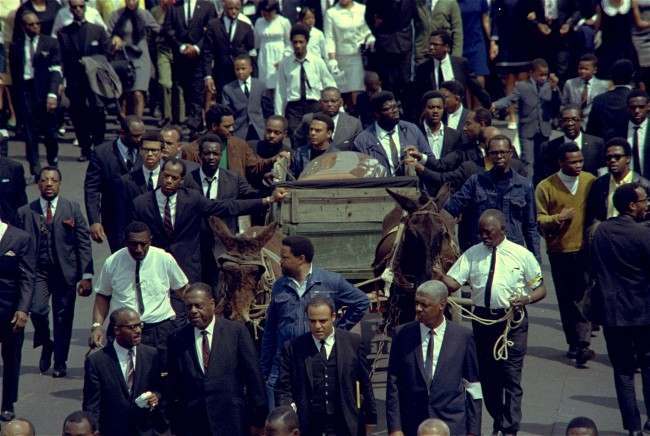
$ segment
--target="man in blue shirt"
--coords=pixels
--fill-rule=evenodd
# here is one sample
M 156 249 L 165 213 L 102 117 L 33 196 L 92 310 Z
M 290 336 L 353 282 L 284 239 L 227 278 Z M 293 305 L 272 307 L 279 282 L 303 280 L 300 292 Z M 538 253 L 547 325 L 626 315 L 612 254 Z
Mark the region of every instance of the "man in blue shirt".
M 281 264 L 283 275 L 273 285 L 271 300 L 267 313 L 262 342 L 260 367 L 269 389 L 269 401 L 273 401 L 273 388 L 278 377 L 280 352 L 284 343 L 310 331 L 306 307 L 311 298 L 317 295 L 327 298 L 334 302 L 337 311 L 345 305 L 346 311 L 338 320 L 337 327 L 348 331 L 361 320 L 369 305 L 369 300 L 365 293 L 353 286 L 339 274 L 313 266 L 314 248 L 310 240 L 301 236 L 290 236 L 283 239 L 281 250 Z
M 496 135 L 489 140 L 487 147 L 487 156 L 493 167 L 484 173 L 472 175 L 454 195 L 448 201 L 444 208 L 454 217 L 459 217 L 462 213 L 462 220 L 459 226 L 459 241 L 462 249 L 464 250 L 480 242 L 478 224 L 480 215 L 487 209 L 497 209 L 503 212 L 506 218 L 506 235 L 508 239 L 528 248 L 539 261 L 539 235 L 537 229 L 534 191 L 531 181 L 511 170 L 510 165 L 513 149 L 510 139 L 503 135 Z

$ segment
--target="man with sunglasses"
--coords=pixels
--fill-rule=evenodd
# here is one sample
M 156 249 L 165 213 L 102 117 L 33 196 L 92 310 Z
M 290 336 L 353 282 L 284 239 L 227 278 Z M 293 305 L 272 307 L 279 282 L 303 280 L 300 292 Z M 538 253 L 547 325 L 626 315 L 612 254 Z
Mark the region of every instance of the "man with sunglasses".
M 615 190 L 620 186 L 627 183 L 636 183 L 650 193 L 650 182 L 631 169 L 632 147 L 624 137 L 614 137 L 607 142 L 605 148 L 605 157 L 608 173 L 599 177 L 594 181 L 587 200 L 586 222 L 589 234 L 593 234 L 596 228 L 601 222 L 613 217 L 618 216 L 618 212 L 615 208 L 612 200 Z

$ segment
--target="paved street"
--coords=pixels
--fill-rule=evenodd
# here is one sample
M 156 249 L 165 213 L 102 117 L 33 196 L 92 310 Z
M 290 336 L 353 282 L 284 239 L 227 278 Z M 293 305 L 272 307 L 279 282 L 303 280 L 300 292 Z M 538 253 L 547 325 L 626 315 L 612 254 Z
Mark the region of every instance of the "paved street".
M 566 424 L 572 418 L 579 415 L 586 415 L 595 419 L 604 435 L 622 434 L 622 426 L 616 403 L 612 376 L 601 333 L 595 338 L 593 346 L 597 354 L 596 360 L 591 362 L 588 369 L 575 369 L 563 355 L 566 351 L 551 283 L 547 281 L 550 296 L 530 309 L 529 349 L 524 371 L 524 415 L 521 435 L 563 435 Z M 92 298 L 77 298 L 77 303 L 68 377 L 64 379 L 54 379 L 49 375 L 40 375 L 38 369 L 39 350 L 33 350 L 31 344 L 33 329 L 29 323 L 23 353 L 23 364 L 19 400 L 15 407 L 17 415 L 26 417 L 34 423 L 39 435 L 60 435 L 62 421 L 66 414 L 80 407 L 83 378 L 83 360 L 87 347 L 87 339 L 91 318 Z M 81 203 L 83 199 L 83 180 L 86 164 L 75 162 L 80 150 L 65 143 L 61 149 L 60 165 L 63 175 L 62 194 Z M 385 372 L 379 372 L 376 378 L 376 390 L 379 407 L 383 410 Z M 94 244 L 95 271 L 99 270 L 107 254 L 107 246 Z M 24 161 L 22 143 L 11 143 L 10 156 Z M 491 420 L 484 410 L 483 429 L 487 434 L 491 434 Z M 29 200 L 36 198 L 36 186 L 29 186 Z M 547 260 L 544 266 L 546 277 L 550 277 Z M 637 396 L 641 396 L 640 379 L 637 385 Z M 379 417 L 383 422 L 383 411 Z M 387 434 L 383 431 L 376 434 Z

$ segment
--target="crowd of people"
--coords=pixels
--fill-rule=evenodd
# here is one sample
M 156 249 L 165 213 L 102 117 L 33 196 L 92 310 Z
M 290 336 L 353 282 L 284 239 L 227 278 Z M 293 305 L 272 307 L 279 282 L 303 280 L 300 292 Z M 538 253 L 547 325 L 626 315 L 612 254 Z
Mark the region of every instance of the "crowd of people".
M 270 205 L 284 201 L 288 191 L 276 183 L 296 178 L 321 155 L 352 150 L 375 159 L 388 177 L 417 176 L 420 190 L 433 196 L 445 183 L 453 191 L 443 210 L 456 220 L 461 255 L 448 272 L 435 267 L 415 288 L 415 320 L 402 326 L 392 338 L 387 374 L 386 419 L 389 436 L 481 434 L 483 403 L 493 420 L 493 434 L 514 435 L 521 429 L 523 392 L 521 374 L 527 348 L 528 306 L 547 296 L 540 263 L 545 246 L 567 346 L 567 357 L 583 370 L 594 357 L 590 339 L 602 325 L 624 429 L 634 436 L 650 431 L 650 420 L 643 423 L 634 392 L 634 375 L 640 368 L 646 407 L 650 407 L 650 298 L 650 230 L 646 224 L 650 169 L 648 121 L 650 73 L 650 3 L 646 0 L 27 0 L 2 0 L 0 7 L 0 334 L 3 364 L 0 420 L 9 421 L 2 434 L 34 434 L 30 421 L 15 418 L 25 324 L 32 319 L 40 372 L 66 378 L 76 296 L 94 297 L 88 355 L 85 362 L 82 410 L 67 417 L 62 434 L 141 435 L 170 432 L 177 435 L 344 435 L 371 434 L 378 422 L 365 342 L 351 330 L 368 311 L 369 297 L 338 274 L 314 265 L 314 246 L 305 236 L 284 237 L 280 256 L 283 275 L 274 284 L 259 348 L 243 323 L 223 318 L 217 259 L 227 248 L 214 239 L 207 219 L 218 215 L 233 234 L 263 220 Z M 85 171 L 83 206 L 65 196 L 58 151 L 69 120 Z M 448 296 L 462 288 L 472 296 L 472 330 L 446 319 Z M 24 144 L 26 166 L 7 157 L 9 134 Z M 594 421 L 577 417 L 566 434 L 598 434 Z M 93 264 L 92 242 L 108 244 L 111 254 L 98 268 Z M 28 203 L 26 184 L 37 183 L 39 196 Z M 117 138 L 106 134 L 114 119 L 119 127 Z M 495 351 L 506 330 L 505 356 Z M 41 165 L 40 144 L 45 145 L 47 165 Z

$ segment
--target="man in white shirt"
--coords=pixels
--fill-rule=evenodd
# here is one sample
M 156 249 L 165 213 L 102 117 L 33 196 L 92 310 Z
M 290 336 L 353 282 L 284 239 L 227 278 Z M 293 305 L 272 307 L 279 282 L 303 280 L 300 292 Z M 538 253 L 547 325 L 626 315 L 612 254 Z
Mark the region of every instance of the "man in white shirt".
M 505 216 L 498 209 L 488 209 L 480 216 L 479 227 L 482 242 L 466 250 L 445 275 L 439 268 L 434 268 L 434 276 L 444 282 L 450 292 L 454 292 L 464 284 L 470 285 L 474 315 L 495 322 L 489 326 L 473 321 L 481 382 L 486 408 L 494 420 L 493 431 L 508 435 L 515 435 L 519 429 L 523 391 L 521 384 L 521 373 L 527 345 L 528 318 L 524 305 L 537 302 L 545 297 L 546 291 L 542 281 L 541 268 L 535 257 L 528 249 L 505 238 Z M 504 332 L 506 315 L 512 307 L 515 319 L 521 321 L 511 326 L 507 339 L 513 343 L 508 350 L 508 359 L 496 360 L 494 356 L 494 344 Z
M 460 146 L 460 134 L 454 130 L 447 127 L 442 121 L 444 112 L 445 100 L 444 96 L 440 92 L 434 91 L 430 91 L 423 95 L 421 99 L 422 113 L 421 111 L 422 128 L 435 158 L 440 159 Z
M 632 167 L 635 172 L 644 177 L 650 176 L 650 156 L 647 156 L 650 146 L 647 142 L 650 138 L 648 134 L 648 122 L 647 117 L 649 100 L 648 95 L 645 91 L 637 90 L 632 90 L 628 96 L 627 101 L 627 106 L 629 118 L 626 135 L 628 141 L 632 146 Z
M 98 347 L 102 346 L 104 338 L 103 324 L 107 316 L 119 307 L 128 307 L 140 313 L 144 324 L 142 334 L 144 343 L 158 348 L 164 362 L 167 338 L 173 329 L 173 321 L 176 315 L 170 302 L 170 292 L 180 295 L 188 283 L 187 277 L 170 254 L 159 248 L 151 246 L 151 233 L 147 225 L 141 222 L 135 221 L 126 227 L 126 247 L 119 250 L 106 259 L 95 285 L 96 295 L 93 310 L 93 321 L 91 331 L 91 344 Z M 111 335 L 113 326 L 109 326 L 108 334 Z
M 277 77 L 277 86 L 275 92 L 275 115 L 283 115 L 287 118 L 291 135 L 298 128 L 304 115 L 318 110 L 321 90 L 329 86 L 335 87 L 336 83 L 329 71 L 323 59 L 314 56 L 308 52 L 307 47 L 309 36 L 309 29 L 300 23 L 292 27 L 290 35 L 293 48 L 293 56 L 287 56 L 279 63 Z

